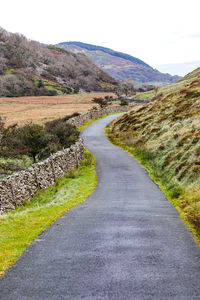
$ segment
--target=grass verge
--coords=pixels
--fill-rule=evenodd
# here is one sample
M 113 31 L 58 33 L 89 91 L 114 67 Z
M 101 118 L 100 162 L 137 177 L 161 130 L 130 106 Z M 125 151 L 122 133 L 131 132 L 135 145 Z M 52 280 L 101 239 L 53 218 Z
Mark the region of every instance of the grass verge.
M 32 201 L 16 209 L 5 214 L 0 217 L 0 276 L 2 276 L 8 268 L 12 266 L 34 239 L 51 224 L 60 217 L 67 211 L 84 201 L 95 190 L 97 179 L 95 169 L 95 158 L 85 149 L 85 157 L 79 168 L 68 173 L 64 177 L 57 180 L 54 185 L 53 185 L 44 191 L 41 190 L 36 193 Z
M 81 131 L 87 127 L 91 124 L 98 120 L 102 119 L 110 115 L 119 114 L 116 112 L 114 113 L 105 114 L 101 116 L 94 119 L 90 120 L 87 122 L 78 127 L 78 130 Z
M 166 196 L 170 202 L 174 205 L 179 212 L 181 217 L 192 233 L 198 245 L 200 246 L 200 227 L 198 222 L 194 223 L 194 215 L 196 216 L 199 210 L 198 203 L 198 198 L 196 201 L 190 194 L 190 200 L 188 194 L 185 193 L 181 186 L 177 186 L 176 183 L 170 182 L 167 177 L 167 176 L 159 167 L 155 162 L 150 152 L 145 149 L 141 147 L 137 147 L 133 144 L 127 144 L 120 135 L 116 136 L 113 134 L 112 127 L 113 122 L 105 128 L 105 133 L 112 143 L 116 145 L 129 153 L 134 156 L 145 169 L 146 169 L 153 181 L 157 183 L 162 191 Z M 194 211 L 185 208 L 185 202 L 189 201 L 196 202 L 196 206 L 192 206 Z

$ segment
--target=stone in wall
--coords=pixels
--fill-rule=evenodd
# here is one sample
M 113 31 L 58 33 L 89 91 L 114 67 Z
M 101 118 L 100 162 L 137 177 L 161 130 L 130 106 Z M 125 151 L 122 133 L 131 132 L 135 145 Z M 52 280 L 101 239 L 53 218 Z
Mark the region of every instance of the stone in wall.
M 41 162 L 35 164 L 30 168 L 24 171 L 18 172 L 0 181 L 0 214 L 16 208 L 17 206 L 21 206 L 26 201 L 31 201 L 36 191 L 40 189 L 45 189 L 54 184 L 56 179 L 64 176 L 67 171 L 77 168 L 83 159 L 84 154 L 83 142 L 81 138 L 76 144 L 67 149 L 58 152 L 52 155 L 47 159 Z

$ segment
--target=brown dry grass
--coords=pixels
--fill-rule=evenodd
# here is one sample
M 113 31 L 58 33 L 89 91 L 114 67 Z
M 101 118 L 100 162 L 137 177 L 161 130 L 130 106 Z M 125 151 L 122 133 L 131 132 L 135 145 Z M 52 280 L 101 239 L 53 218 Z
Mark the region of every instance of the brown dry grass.
M 75 112 L 82 113 L 87 111 L 95 105 L 91 102 L 94 97 L 104 97 L 108 95 L 115 97 L 113 93 L 89 93 L 87 94 L 80 94 L 63 96 L 47 97 L 44 96 L 40 97 L 31 97 L 9 98 L 0 98 L 0 116 L 6 119 L 6 125 L 9 125 L 17 123 L 21 125 L 27 122 L 32 121 L 39 124 L 42 124 L 48 121 L 71 114 Z

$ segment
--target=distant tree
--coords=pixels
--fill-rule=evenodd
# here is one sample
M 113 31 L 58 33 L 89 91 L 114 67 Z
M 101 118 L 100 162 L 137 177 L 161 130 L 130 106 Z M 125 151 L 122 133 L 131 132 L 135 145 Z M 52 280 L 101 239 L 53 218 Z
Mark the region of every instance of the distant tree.
M 102 108 L 106 107 L 108 104 L 108 100 L 107 102 L 104 98 L 100 97 L 96 97 L 94 98 L 93 98 L 92 102 L 97 104 Z
M 129 105 L 129 102 L 127 100 L 123 99 L 122 99 L 120 103 L 121 106 Z
M 146 91 L 155 90 L 156 87 L 155 86 L 150 84 L 151 85 L 147 84 L 144 84 L 143 86 L 145 90 Z
M 130 93 L 131 94 L 135 93 L 136 89 L 135 88 L 135 84 L 134 80 L 128 79 L 124 80 L 126 81 L 121 81 L 115 90 L 116 95 L 119 97 L 123 95 L 124 93 L 127 97 Z

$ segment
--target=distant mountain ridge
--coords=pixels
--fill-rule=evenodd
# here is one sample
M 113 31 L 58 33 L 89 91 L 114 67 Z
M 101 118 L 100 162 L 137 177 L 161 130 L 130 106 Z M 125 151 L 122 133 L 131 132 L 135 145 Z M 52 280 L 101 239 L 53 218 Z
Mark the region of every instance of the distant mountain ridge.
M 123 80 L 127 78 L 134 79 L 137 83 L 142 84 L 144 83 L 155 84 L 159 86 L 170 84 L 175 82 L 181 78 L 178 76 L 173 76 L 169 74 L 164 74 L 153 68 L 143 61 L 133 56 L 104 47 L 73 41 L 75 42 L 63 42 L 56 45 L 67 50 L 75 53 L 82 52 L 90 57 L 94 61 L 96 65 L 100 67 L 108 73 L 109 75 L 118 80 Z
M 118 52 L 108 48 L 100 46 L 88 44 L 80 42 L 77 42 L 73 41 L 75 42 L 60 43 L 59 45 L 61 46 L 66 44 L 69 45 L 75 45 L 79 47 L 84 48 L 90 51 L 96 51 L 98 50 L 109 54 L 114 56 L 119 57 L 124 59 L 129 60 L 135 63 L 136 61 L 139 65 L 140 64 L 153 69 L 152 67 L 151 67 L 147 64 L 141 60 L 137 58 L 127 54 L 120 52 Z

